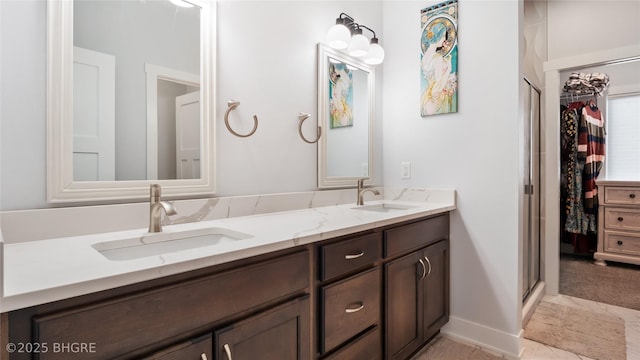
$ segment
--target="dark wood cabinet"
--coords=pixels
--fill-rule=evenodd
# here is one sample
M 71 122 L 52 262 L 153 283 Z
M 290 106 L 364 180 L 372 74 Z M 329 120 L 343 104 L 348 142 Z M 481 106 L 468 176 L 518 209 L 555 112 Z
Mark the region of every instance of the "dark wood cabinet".
M 183 342 L 165 349 L 156 352 L 148 356 L 141 358 L 144 360 L 213 360 L 212 351 L 212 335 L 208 332 L 207 334 L 189 341 Z
M 421 252 L 415 252 L 395 260 L 385 265 L 385 280 L 386 288 L 385 293 L 386 315 L 386 349 L 387 359 L 405 359 L 411 354 L 422 344 L 423 332 L 420 319 L 423 315 L 422 288 L 420 278 L 422 269 L 419 263 Z
M 309 330 L 310 326 L 309 309 L 309 296 L 304 297 L 285 304 L 272 310 L 261 313 L 255 316 L 216 331 L 215 336 L 216 359 L 225 360 L 252 360 L 256 359 L 269 360 L 305 360 L 310 358 Z
M 48 350 L 37 354 L 38 360 L 73 359 L 136 359 L 146 356 L 155 359 L 189 358 L 199 350 L 211 360 L 212 342 L 208 342 L 208 352 L 204 351 L 204 343 L 198 343 L 197 351 L 188 346 L 189 340 L 233 322 L 263 313 L 296 297 L 310 294 L 311 260 L 308 246 L 255 259 L 247 259 L 228 265 L 232 268 L 221 271 L 215 266 L 210 269 L 210 273 L 189 275 L 177 280 L 161 279 L 159 284 L 148 289 L 138 290 L 136 285 L 130 285 L 131 290 L 114 289 L 103 293 L 86 295 L 86 300 L 76 298 L 16 311 L 9 314 L 9 341 L 17 343 L 64 344 L 82 343 L 91 345 L 95 351 L 78 353 Z M 306 306 L 297 305 L 299 326 L 309 328 L 310 307 L 306 299 Z M 34 358 L 35 354 L 15 352 L 9 355 L 9 360 L 25 360 Z M 299 338 L 304 344 L 296 344 L 294 350 L 307 349 L 306 360 L 310 355 L 309 336 Z M 172 354 L 173 344 L 185 342 Z M 246 324 L 243 329 L 251 328 Z M 111 293 L 122 293 L 115 296 Z
M 7 354 L 9 360 L 93 359 L 216 360 L 318 360 L 351 360 L 408 359 L 440 330 L 449 318 L 449 215 L 446 213 L 377 228 L 354 234 L 158 279 L 14 311 L 3 315 L 1 348 L 8 343 L 92 343 L 96 351 L 88 353 L 51 352 L 36 354 L 19 352 Z
M 387 359 L 406 359 L 438 332 L 441 327 L 448 321 L 449 311 L 449 240 L 443 240 L 420 250 L 409 254 L 390 262 L 385 265 L 386 335 L 386 351 Z
M 423 339 L 427 340 L 433 337 L 439 330 L 443 326 L 448 322 L 449 318 L 449 240 L 444 240 L 426 248 L 422 253 L 424 259 L 428 268 L 427 274 L 423 280 L 422 284 L 423 288 L 423 303 L 422 308 L 424 309 L 423 318 Z
M 437 333 L 442 326 L 448 322 L 449 314 L 449 220 L 448 213 L 401 226 L 384 230 L 384 247 L 387 260 L 384 265 L 385 301 L 385 359 L 407 359 Z

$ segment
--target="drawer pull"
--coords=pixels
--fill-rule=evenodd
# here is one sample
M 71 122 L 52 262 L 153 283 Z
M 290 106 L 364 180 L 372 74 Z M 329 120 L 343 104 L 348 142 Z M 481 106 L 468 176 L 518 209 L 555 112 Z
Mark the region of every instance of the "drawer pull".
M 430 261 L 426 255 L 424 258 L 426 261 L 428 265 L 428 271 L 426 275 L 427 278 L 431 273 L 432 269 L 432 267 Z
M 232 357 L 230 348 L 228 344 L 224 344 L 224 346 L 223 347 L 225 352 L 228 359 L 228 360 L 232 360 Z
M 354 313 L 359 311 L 363 309 L 364 307 L 364 303 L 360 302 L 361 303 L 355 303 L 360 305 L 356 306 L 358 307 L 352 308 L 353 307 L 348 307 L 345 309 L 345 313 Z
M 208 360 L 206 355 L 207 354 L 203 353 L 201 355 L 201 360 Z
M 633 193 L 632 193 L 628 196 L 632 199 L 633 199 L 637 196 Z
M 618 240 L 617 243 L 619 245 L 623 245 L 623 241 L 622 240 Z
M 420 280 L 424 279 L 427 273 L 426 266 L 422 259 L 419 259 L 419 262 L 422 267 L 422 274 L 420 278 Z
M 621 222 L 625 219 L 623 217 L 619 217 L 618 216 L 617 221 Z
M 364 256 L 364 251 L 359 252 L 361 253 L 355 254 L 349 254 L 345 255 L 345 259 L 348 260 L 356 259 L 361 257 Z

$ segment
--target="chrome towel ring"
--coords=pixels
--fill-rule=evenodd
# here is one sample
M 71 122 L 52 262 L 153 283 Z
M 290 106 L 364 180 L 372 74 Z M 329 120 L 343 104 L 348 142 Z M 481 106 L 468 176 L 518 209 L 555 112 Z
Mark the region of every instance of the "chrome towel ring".
M 234 135 L 240 137 L 248 137 L 252 135 L 256 132 L 258 125 L 258 119 L 256 115 L 253 115 L 254 125 L 253 129 L 247 134 L 240 134 L 235 131 L 230 127 L 228 118 L 230 111 L 235 109 L 240 105 L 240 101 L 229 100 L 228 103 L 228 107 L 225 113 L 224 118 L 225 124 L 228 130 Z
M 315 140 L 311 141 L 305 138 L 304 134 L 302 132 L 302 127 L 303 123 L 306 119 L 310 117 L 310 114 L 306 113 L 300 112 L 298 116 L 299 121 L 298 128 L 299 134 L 302 139 L 306 142 L 310 144 L 317 143 L 319 140 L 321 136 L 322 131 L 320 126 L 317 127 L 317 137 Z

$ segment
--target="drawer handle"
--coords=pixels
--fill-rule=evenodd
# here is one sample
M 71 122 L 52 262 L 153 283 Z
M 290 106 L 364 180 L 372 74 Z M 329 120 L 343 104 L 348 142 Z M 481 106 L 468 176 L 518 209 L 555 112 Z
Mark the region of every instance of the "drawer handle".
M 419 259 L 419 262 L 422 267 L 422 274 L 420 278 L 420 280 L 424 279 L 427 273 L 426 265 L 425 264 L 422 259 Z
M 201 360 L 208 360 L 206 355 L 207 354 L 203 353 L 201 355 Z
M 352 307 L 348 307 L 345 309 L 345 313 L 354 313 L 360 311 L 364 308 L 364 303 L 360 302 L 359 303 L 355 303 L 356 305 L 358 304 L 360 305 L 354 308 Z
M 428 265 L 428 271 L 426 275 L 427 278 L 431 273 L 432 269 L 432 267 L 430 261 L 426 255 L 424 258 L 426 261 Z
M 617 221 L 622 222 L 624 220 L 623 217 L 619 217 L 618 216 Z
M 623 241 L 622 240 L 618 240 L 617 243 L 619 245 L 623 245 Z
M 228 344 L 224 344 L 224 346 L 223 347 L 225 352 L 228 359 L 228 360 L 232 360 L 232 357 L 230 348 Z
M 356 259 L 361 257 L 364 256 L 364 251 L 359 252 L 361 253 L 355 254 L 349 254 L 345 255 L 345 259 L 348 260 Z
M 633 193 L 632 193 L 628 196 L 632 199 L 633 199 L 637 196 Z

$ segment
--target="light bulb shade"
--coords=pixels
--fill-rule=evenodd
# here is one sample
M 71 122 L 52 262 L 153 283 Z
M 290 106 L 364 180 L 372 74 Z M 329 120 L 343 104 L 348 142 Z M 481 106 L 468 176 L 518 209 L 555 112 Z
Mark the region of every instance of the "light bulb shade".
M 364 60 L 365 63 L 371 65 L 377 65 L 382 63 L 385 55 L 384 50 L 378 43 L 372 43 L 370 46 L 369 51 L 365 57 Z
M 362 34 L 362 30 L 358 29 L 354 34 L 348 47 L 348 53 L 352 56 L 357 57 L 361 57 L 365 56 L 368 52 L 370 47 L 369 40 Z
M 330 28 L 327 35 L 327 44 L 331 47 L 335 49 L 344 49 L 349 46 L 349 42 L 351 38 L 351 34 L 349 30 L 345 25 L 341 24 L 337 24 Z

